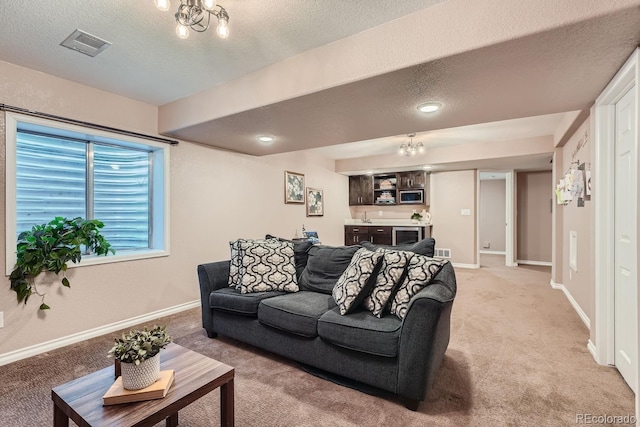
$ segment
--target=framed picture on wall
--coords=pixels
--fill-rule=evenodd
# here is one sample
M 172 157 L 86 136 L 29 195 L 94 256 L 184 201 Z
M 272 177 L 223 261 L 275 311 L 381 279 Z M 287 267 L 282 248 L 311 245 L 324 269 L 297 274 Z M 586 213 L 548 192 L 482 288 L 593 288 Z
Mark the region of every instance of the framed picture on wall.
M 305 204 L 304 179 L 304 174 L 301 174 L 289 171 L 285 171 L 285 203 L 301 204 Z
M 307 187 L 306 192 L 306 200 L 307 216 L 323 216 L 324 211 L 323 189 L 316 189 Z

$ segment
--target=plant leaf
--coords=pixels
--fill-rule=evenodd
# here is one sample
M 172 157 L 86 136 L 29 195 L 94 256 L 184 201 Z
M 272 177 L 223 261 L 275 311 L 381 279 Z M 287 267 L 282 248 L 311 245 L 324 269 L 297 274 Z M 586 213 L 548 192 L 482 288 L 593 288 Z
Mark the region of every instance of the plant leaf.
M 51 308 L 47 305 L 48 304 L 42 303 L 39 308 L 41 310 L 47 310 Z
M 62 285 L 66 287 L 70 287 L 70 285 L 69 281 L 65 276 L 62 280 Z

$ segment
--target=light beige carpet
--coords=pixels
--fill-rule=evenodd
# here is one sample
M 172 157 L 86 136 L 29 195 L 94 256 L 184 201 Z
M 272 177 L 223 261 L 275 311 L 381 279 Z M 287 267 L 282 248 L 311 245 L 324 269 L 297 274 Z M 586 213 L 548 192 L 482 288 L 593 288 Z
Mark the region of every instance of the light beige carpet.
M 433 388 L 417 412 L 408 411 L 396 400 L 371 396 L 310 375 L 285 359 L 226 338 L 210 340 L 200 326 L 200 310 L 192 310 L 158 320 L 158 324 L 166 324 L 177 343 L 236 367 L 236 426 L 282 426 L 568 426 L 576 424 L 576 415 L 582 413 L 597 415 L 625 415 L 634 413 L 634 395 L 615 369 L 597 365 L 586 349 L 589 334 L 562 292 L 549 288 L 550 269 L 538 267 L 508 268 L 500 265 L 500 259 L 483 256 L 481 270 L 457 269 L 459 291 L 453 307 L 451 341 Z M 52 426 L 50 388 L 113 363 L 105 356 L 115 333 L 0 367 L 0 426 Z M 206 396 L 180 412 L 180 426 L 219 426 L 219 399 L 217 391 Z

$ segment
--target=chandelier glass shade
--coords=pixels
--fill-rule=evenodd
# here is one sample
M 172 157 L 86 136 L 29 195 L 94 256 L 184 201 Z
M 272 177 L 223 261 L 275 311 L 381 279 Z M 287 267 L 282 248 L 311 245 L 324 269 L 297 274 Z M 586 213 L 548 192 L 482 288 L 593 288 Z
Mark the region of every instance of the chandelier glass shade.
M 411 139 L 407 145 L 403 143 L 400 147 L 398 151 L 399 155 L 410 156 L 414 156 L 419 153 L 421 155 L 424 151 L 424 146 L 421 142 L 413 143 L 413 138 L 417 134 L 412 133 L 407 135 Z
M 185 39 L 189 37 L 189 29 L 198 32 L 204 32 L 210 27 L 212 15 L 217 19 L 217 23 L 216 32 L 219 37 L 226 38 L 229 36 L 229 16 L 225 8 L 220 5 L 216 4 L 216 0 L 180 0 L 180 4 L 175 16 L 177 22 L 176 33 L 180 38 Z M 170 0 L 154 0 L 156 7 L 162 11 L 168 11 L 170 7 Z

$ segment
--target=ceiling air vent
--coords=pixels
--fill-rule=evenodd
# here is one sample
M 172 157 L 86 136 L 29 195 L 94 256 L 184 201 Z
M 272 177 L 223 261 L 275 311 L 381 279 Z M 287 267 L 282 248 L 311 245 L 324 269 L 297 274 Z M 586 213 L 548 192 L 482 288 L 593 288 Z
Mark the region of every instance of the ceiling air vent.
M 111 43 L 92 35 L 77 29 L 61 43 L 61 45 L 89 56 L 94 57 L 109 47 Z

